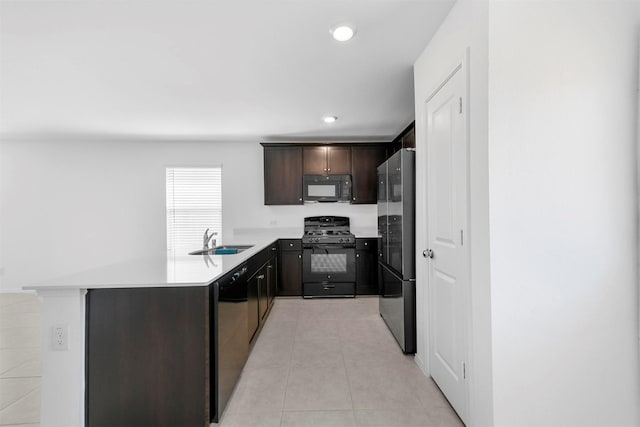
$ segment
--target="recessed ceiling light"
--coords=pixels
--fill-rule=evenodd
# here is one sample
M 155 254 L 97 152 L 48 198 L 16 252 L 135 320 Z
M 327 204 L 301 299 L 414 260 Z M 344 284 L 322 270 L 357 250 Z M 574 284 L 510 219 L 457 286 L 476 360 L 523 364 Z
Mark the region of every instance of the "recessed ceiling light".
M 335 40 L 342 42 L 350 40 L 355 34 L 355 29 L 352 25 L 344 24 L 339 24 L 331 29 L 330 32 Z
M 337 116 L 324 116 L 323 119 L 324 122 L 327 123 L 332 123 L 336 121 L 337 120 Z

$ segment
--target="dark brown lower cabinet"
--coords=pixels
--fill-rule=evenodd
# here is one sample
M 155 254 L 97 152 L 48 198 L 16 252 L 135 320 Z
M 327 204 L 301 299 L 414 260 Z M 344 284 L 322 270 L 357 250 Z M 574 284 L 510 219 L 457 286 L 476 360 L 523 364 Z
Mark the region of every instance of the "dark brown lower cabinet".
M 259 330 L 266 320 L 267 315 L 275 297 L 277 276 L 276 270 L 277 258 L 277 246 L 273 245 L 258 255 L 259 261 L 257 265 L 264 262 L 251 276 L 248 282 L 248 300 L 249 320 L 248 324 L 249 332 L 249 343 L 253 342 Z
M 356 239 L 356 295 L 376 295 L 379 293 L 378 286 L 377 258 L 377 239 Z
M 187 287 L 181 288 L 106 289 L 89 290 L 87 294 L 86 367 L 86 423 L 87 427 L 194 426 L 209 426 L 209 287 Z
M 256 335 L 260 322 L 261 317 L 260 314 L 260 307 L 259 298 L 261 281 L 260 277 L 260 271 L 256 271 L 248 281 L 247 286 L 248 310 L 248 340 L 252 341 Z
M 268 303 L 270 307 L 273 303 L 277 292 L 277 257 L 274 255 L 269 261 L 266 268 L 267 288 Z
M 279 263 L 278 274 L 278 283 L 277 296 L 302 296 L 302 247 L 300 239 L 280 239 L 280 252 L 278 258 Z
M 266 315 L 268 310 L 269 305 L 268 294 L 268 281 L 267 264 L 260 270 L 259 279 L 259 284 L 258 288 L 259 292 L 259 311 L 260 321 L 262 322 Z
M 217 422 L 223 411 L 240 375 L 250 349 L 267 317 L 275 296 L 277 284 L 277 243 L 275 242 L 209 286 L 89 290 L 87 294 L 86 325 L 86 344 L 85 425 L 89 427 L 208 427 L 211 421 Z

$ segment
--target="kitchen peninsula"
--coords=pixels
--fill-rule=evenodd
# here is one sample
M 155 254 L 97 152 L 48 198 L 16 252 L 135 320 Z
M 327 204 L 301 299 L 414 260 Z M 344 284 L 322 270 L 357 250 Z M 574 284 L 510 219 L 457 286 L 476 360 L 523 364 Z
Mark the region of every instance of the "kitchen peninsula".
M 232 255 L 177 255 L 166 253 L 144 256 L 126 263 L 116 264 L 24 287 L 37 292 L 42 301 L 42 367 L 41 426 L 165 425 L 202 426 L 218 420 L 246 359 L 235 362 L 233 356 L 216 358 L 218 341 L 223 348 L 243 348 L 247 354 L 268 316 L 273 299 L 279 241 L 301 238 L 302 229 L 279 229 L 238 235 L 225 239 L 226 244 L 253 245 L 248 249 Z M 238 295 L 227 286 L 226 297 L 222 297 L 221 283 L 234 283 L 234 273 L 244 274 L 244 294 Z M 224 327 L 216 320 L 219 315 L 229 319 L 228 310 L 256 312 L 255 316 L 236 317 Z M 355 230 L 358 237 L 376 238 L 374 230 Z
M 300 237 L 300 229 L 278 229 L 277 233 L 238 236 L 226 240 L 239 244 L 251 244 L 251 248 L 237 254 L 227 255 L 177 255 L 166 253 L 145 256 L 132 261 L 99 268 L 25 287 L 37 292 L 42 301 L 42 355 L 41 426 L 160 425 L 207 426 L 218 419 L 216 395 L 209 385 L 214 385 L 214 341 L 219 337 L 213 332 L 217 326 L 217 281 L 243 267 L 249 279 L 250 272 L 275 259 L 277 238 Z M 245 343 L 247 350 L 259 332 L 252 337 L 245 328 L 242 332 L 235 331 Z M 238 302 L 247 308 L 247 292 Z M 260 324 L 266 320 L 267 311 Z

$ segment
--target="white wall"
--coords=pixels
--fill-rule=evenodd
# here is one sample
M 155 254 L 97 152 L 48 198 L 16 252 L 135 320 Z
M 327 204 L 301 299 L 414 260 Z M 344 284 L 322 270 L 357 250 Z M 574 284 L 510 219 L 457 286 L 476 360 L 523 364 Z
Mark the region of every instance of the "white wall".
M 425 167 L 426 163 L 425 142 L 425 101 L 469 52 L 470 79 L 469 84 L 469 135 L 470 187 L 469 240 L 471 255 L 471 317 L 472 327 L 471 358 L 468 362 L 471 400 L 469 426 L 488 426 L 493 425 L 490 291 L 489 282 L 488 175 L 487 152 L 487 98 L 488 0 L 459 0 L 413 67 L 415 73 L 417 181 L 416 189 L 417 201 L 417 315 L 418 361 L 428 373 L 427 358 L 428 308 L 426 262 L 420 254 L 426 245 Z
M 459 0 L 415 65 L 418 184 L 418 218 L 425 218 L 424 193 L 424 101 L 469 49 L 470 89 L 470 193 L 472 325 L 471 426 L 605 426 L 640 426 L 640 379 L 638 349 L 638 311 L 636 153 L 638 48 L 640 9 L 637 1 L 539 1 Z M 417 262 L 419 362 L 426 362 L 427 304 L 425 263 Z M 425 234 L 424 221 L 418 220 L 418 243 Z
M 0 289 L 15 289 L 25 284 L 93 267 L 135 258 L 149 251 L 164 251 L 166 246 L 165 205 L 165 166 L 186 166 L 223 165 L 223 234 L 229 236 L 234 229 L 261 227 L 302 227 L 303 216 L 330 214 L 350 216 L 354 227 L 376 227 L 376 205 L 323 204 L 296 206 L 263 206 L 263 150 L 257 142 L 234 143 L 122 141 L 85 142 L 0 142 L 0 228 L 2 232 L 0 243 L 0 263 L 5 269 Z
M 562 1 L 492 1 L 490 7 L 489 52 L 489 136 L 492 324 L 493 328 L 494 421 L 496 426 L 640 426 L 640 379 L 638 349 L 638 280 L 637 271 L 635 165 L 636 95 L 639 15 L 636 1 Z

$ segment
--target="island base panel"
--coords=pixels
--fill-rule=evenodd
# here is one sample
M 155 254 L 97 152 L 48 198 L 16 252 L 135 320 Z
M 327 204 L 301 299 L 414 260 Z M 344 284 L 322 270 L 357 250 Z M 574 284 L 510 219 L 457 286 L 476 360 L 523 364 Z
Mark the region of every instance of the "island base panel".
M 185 288 L 103 289 L 89 291 L 87 295 L 86 402 L 86 423 L 87 427 L 168 426 L 209 426 L 209 289 L 205 287 Z

